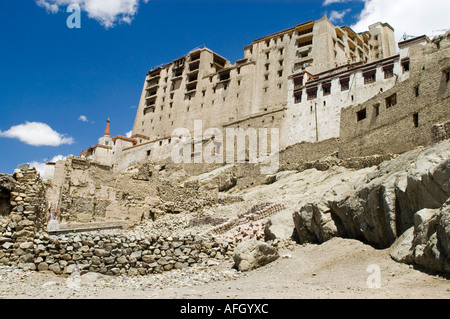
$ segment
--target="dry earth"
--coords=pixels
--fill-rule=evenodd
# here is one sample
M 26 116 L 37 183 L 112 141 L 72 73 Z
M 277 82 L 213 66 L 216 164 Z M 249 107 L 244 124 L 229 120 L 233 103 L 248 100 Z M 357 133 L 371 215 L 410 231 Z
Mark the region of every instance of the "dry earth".
M 440 275 L 429 274 L 392 260 L 389 255 L 389 250 L 377 250 L 356 240 L 336 238 L 321 245 L 297 245 L 281 251 L 281 258 L 266 266 L 247 273 L 242 273 L 232 269 L 229 262 L 212 267 L 196 268 L 140 277 L 110 277 L 90 273 L 79 276 L 65 277 L 43 272 L 24 272 L 16 268 L 0 267 L 0 298 L 7 299 L 138 299 L 288 299 L 433 299 L 450 299 L 450 280 Z M 380 270 L 381 288 L 368 288 L 368 279 L 375 274 L 368 271 L 369 265 L 378 265 Z

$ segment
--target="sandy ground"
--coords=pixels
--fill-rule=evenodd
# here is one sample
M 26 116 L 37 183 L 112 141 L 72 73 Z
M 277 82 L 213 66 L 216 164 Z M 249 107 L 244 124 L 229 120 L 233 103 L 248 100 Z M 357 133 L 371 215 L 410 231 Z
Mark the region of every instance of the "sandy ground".
M 377 250 L 356 240 L 336 238 L 321 245 L 295 245 L 293 249 L 286 249 L 280 252 L 282 257 L 270 264 L 250 272 L 244 273 L 231 269 L 232 264 L 228 262 L 206 269 L 190 269 L 186 271 L 172 271 L 164 274 L 130 278 L 122 277 L 109 277 L 96 274 L 69 277 L 57 276 L 52 273 L 24 272 L 16 268 L 4 267 L 0 268 L 0 298 L 7 299 L 141 299 L 320 299 L 450 299 L 450 280 L 444 276 L 424 272 L 407 265 L 394 262 L 389 255 L 389 250 Z

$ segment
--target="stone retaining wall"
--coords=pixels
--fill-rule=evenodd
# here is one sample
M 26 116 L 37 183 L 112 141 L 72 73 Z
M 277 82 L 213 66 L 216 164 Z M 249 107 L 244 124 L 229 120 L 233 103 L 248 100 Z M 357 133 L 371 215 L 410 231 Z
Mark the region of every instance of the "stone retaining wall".
M 81 234 L 73 235 L 51 236 L 46 233 L 37 233 L 32 241 L 10 244 L 3 243 L 0 252 L 0 264 L 15 265 L 22 269 L 43 271 L 50 270 L 57 274 L 71 274 L 78 269 L 81 274 L 89 272 L 96 272 L 107 275 L 144 275 L 188 267 L 198 263 L 208 263 L 214 258 L 218 260 L 231 257 L 235 245 L 231 241 L 220 243 L 216 242 L 211 238 L 203 238 L 196 235 L 185 235 L 181 237 L 173 237 L 161 235 L 152 235 L 145 238 L 138 238 L 121 234 Z

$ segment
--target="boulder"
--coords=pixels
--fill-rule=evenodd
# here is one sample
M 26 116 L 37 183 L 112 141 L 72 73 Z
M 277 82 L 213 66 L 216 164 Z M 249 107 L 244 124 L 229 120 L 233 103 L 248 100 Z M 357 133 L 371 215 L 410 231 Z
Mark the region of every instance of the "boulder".
M 405 263 L 411 263 L 413 259 L 413 249 L 414 231 L 414 227 L 411 227 L 400 236 L 394 243 L 391 247 L 390 255 L 392 259 L 398 262 Z
M 240 271 L 249 271 L 256 268 L 261 267 L 279 258 L 279 254 L 276 248 L 266 243 L 255 240 L 247 240 L 237 245 L 235 249 L 233 258 L 234 262 L 234 267 Z
M 291 239 L 292 237 L 295 226 L 293 218 L 293 211 L 285 209 L 274 215 L 271 216 L 264 230 L 265 239 L 266 241 L 278 239 Z

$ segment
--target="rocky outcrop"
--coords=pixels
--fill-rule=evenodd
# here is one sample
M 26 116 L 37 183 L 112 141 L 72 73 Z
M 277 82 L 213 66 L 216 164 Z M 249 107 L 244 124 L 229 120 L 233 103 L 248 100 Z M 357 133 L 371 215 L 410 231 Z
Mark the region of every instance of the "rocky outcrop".
M 429 247 L 423 253 L 423 258 L 416 248 L 427 244 L 417 244 L 427 239 L 428 243 L 432 234 L 438 231 L 431 231 L 440 227 L 441 247 L 449 242 L 445 213 L 442 222 L 436 217 L 430 217 L 430 211 L 420 211 L 424 209 L 439 209 L 448 199 L 450 195 L 450 141 L 447 140 L 430 148 L 422 148 L 400 155 L 394 159 L 380 164 L 376 170 L 362 173 L 361 183 L 350 188 L 343 185 L 336 185 L 327 192 L 318 200 L 302 205 L 293 215 L 297 235 L 301 243 L 320 243 L 337 236 L 359 239 L 380 248 L 390 247 L 399 237 L 412 227 L 416 227 L 414 233 L 414 239 L 417 255 L 414 259 L 415 263 L 428 265 L 433 269 L 444 269 L 443 267 L 431 265 L 429 260 L 434 259 L 441 265 L 442 254 L 437 254 Z M 429 229 L 424 236 L 417 237 L 423 227 Z M 398 259 L 411 260 L 406 255 Z M 405 235 L 410 241 L 411 233 Z M 428 260 L 422 264 L 421 259 Z
M 414 226 L 407 230 L 394 244 L 390 253 L 391 257 L 396 261 L 410 264 L 414 264 L 427 269 L 440 272 L 450 272 L 450 200 L 439 209 L 423 209 L 417 212 L 414 217 Z
M 249 271 L 263 266 L 277 259 L 279 256 L 278 250 L 274 247 L 264 242 L 261 242 L 253 239 L 244 241 L 238 245 L 235 249 L 233 258 L 234 260 L 234 267 L 240 271 Z

